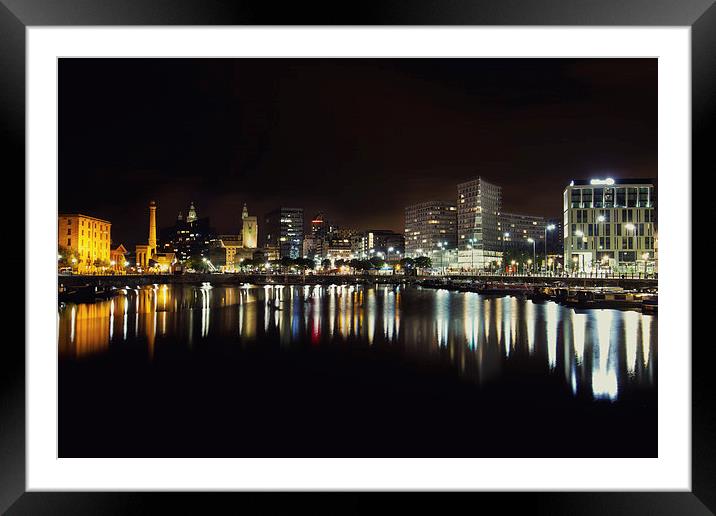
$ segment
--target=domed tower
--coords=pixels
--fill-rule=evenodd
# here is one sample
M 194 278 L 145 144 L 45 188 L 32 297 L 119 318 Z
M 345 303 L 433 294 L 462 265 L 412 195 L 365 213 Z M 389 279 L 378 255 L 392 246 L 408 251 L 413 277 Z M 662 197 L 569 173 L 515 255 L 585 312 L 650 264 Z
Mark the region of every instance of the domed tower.
M 195 206 L 194 207 L 193 201 L 190 205 L 189 211 L 186 220 L 189 224 L 190 223 L 194 222 L 197 218 L 197 214 Z

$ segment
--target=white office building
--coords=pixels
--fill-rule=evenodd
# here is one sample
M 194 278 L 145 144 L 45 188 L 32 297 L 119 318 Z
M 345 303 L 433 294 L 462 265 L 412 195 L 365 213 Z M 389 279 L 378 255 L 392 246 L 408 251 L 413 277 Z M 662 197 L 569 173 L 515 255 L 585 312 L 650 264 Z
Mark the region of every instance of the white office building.
M 656 193 L 652 180 L 638 179 L 608 179 L 574 180 L 564 190 L 563 197 L 564 267 L 569 271 L 630 273 L 657 272 L 656 239 Z
M 462 269 L 475 270 L 497 270 L 502 259 L 501 242 L 499 238 L 499 215 L 501 207 L 501 187 L 490 183 L 478 177 L 470 181 L 458 184 L 457 214 L 457 221 L 458 267 Z

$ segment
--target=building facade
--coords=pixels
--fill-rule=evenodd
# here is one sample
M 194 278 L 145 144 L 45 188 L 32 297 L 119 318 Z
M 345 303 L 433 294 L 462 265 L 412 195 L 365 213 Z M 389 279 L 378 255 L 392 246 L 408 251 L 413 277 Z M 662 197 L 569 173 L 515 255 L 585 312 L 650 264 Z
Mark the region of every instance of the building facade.
M 249 249 L 256 249 L 258 245 L 258 224 L 256 216 L 250 216 L 246 204 L 244 204 L 242 211 L 242 226 L 241 241 L 242 247 Z
M 375 256 L 389 260 L 398 260 L 405 256 L 405 238 L 403 234 L 395 232 L 391 230 L 368 230 L 363 232 L 352 235 L 350 239 L 352 252 L 355 258 L 362 259 L 369 259 Z
M 109 267 L 111 258 L 111 222 L 91 216 L 80 214 L 58 214 L 58 247 L 67 249 L 68 253 L 74 255 L 77 263 L 72 265 L 80 273 L 90 272 L 101 267 Z
M 501 212 L 498 222 L 498 227 L 499 231 L 498 240 L 503 240 L 506 247 L 523 247 L 527 245 L 527 239 L 533 239 L 537 245 L 538 252 L 543 252 L 545 240 L 546 219 L 543 217 L 503 212 Z
M 405 207 L 405 254 L 409 257 L 419 256 L 429 251 L 443 247 L 447 249 L 457 249 L 457 207 L 455 201 L 428 201 Z
M 565 269 L 589 272 L 596 271 L 635 272 L 656 272 L 656 195 L 653 181 L 641 179 L 608 179 L 574 180 L 563 191 L 563 226 Z
M 121 244 L 117 248 L 111 249 L 110 254 L 110 265 L 115 272 L 121 272 L 125 271 L 126 264 L 129 264 L 126 259 L 128 252 L 126 248 Z
M 502 259 L 498 220 L 501 208 L 502 196 L 501 187 L 488 182 L 478 176 L 477 178 L 457 185 L 457 227 L 458 267 L 468 269 L 492 269 L 498 266 Z
M 195 207 L 192 202 L 186 217 L 180 212 L 174 225 L 162 229 L 160 234 L 161 250 L 166 253 L 175 253 L 177 261 L 184 263 L 192 258 L 200 259 L 209 255 L 209 249 L 215 243 L 216 238 L 208 217 L 199 218 Z
M 545 254 L 546 232 L 547 225 L 544 217 L 513 213 L 501 212 L 498 220 L 499 238 L 502 242 L 503 256 L 505 260 L 531 260 L 536 259 L 537 266 L 541 266 Z
M 299 208 L 281 207 L 265 215 L 264 220 L 264 229 L 261 231 L 264 236 L 264 246 L 270 254 L 279 256 L 278 258 L 288 257 L 293 258 L 298 258 L 303 256 L 304 225 L 303 213 L 303 209 Z

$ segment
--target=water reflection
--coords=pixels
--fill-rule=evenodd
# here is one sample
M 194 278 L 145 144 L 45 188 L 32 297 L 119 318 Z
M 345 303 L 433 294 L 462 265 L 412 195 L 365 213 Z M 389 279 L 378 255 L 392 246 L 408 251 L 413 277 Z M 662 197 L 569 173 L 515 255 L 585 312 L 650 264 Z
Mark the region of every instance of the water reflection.
M 164 350 L 182 346 L 190 349 L 205 342 L 222 339 L 242 345 L 321 346 L 365 345 L 376 348 L 375 354 L 388 345 L 413 358 L 447 362 L 460 371 L 461 377 L 483 383 L 494 380 L 510 368 L 543 368 L 541 375 L 561 378 L 566 389 L 575 395 L 614 401 L 634 389 L 656 388 L 656 317 L 628 311 L 597 310 L 580 313 L 553 303 L 538 304 L 513 297 L 488 298 L 475 294 L 386 285 L 375 286 L 323 285 L 254 287 L 246 285 L 231 287 L 205 284 L 199 287 L 158 285 L 130 290 L 112 299 L 91 304 L 67 304 L 59 309 L 59 351 L 62 358 L 75 358 L 127 348 L 144 348 L 150 361 Z

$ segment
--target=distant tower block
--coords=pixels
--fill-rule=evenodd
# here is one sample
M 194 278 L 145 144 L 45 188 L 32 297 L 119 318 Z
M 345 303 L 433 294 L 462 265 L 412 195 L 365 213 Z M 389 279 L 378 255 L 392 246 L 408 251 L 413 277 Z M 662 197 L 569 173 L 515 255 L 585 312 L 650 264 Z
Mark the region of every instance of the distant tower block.
M 196 208 L 194 206 L 193 201 L 190 205 L 189 211 L 186 220 L 187 223 L 191 223 L 195 221 L 197 218 Z
M 253 249 L 257 248 L 258 232 L 257 217 L 253 216 L 249 216 L 246 204 L 244 204 L 242 212 L 242 247 Z
M 149 222 L 149 236 L 148 240 L 149 254 L 150 257 L 156 254 L 157 246 L 157 236 L 156 213 L 156 201 L 151 201 L 149 205 L 149 213 L 150 217 Z

